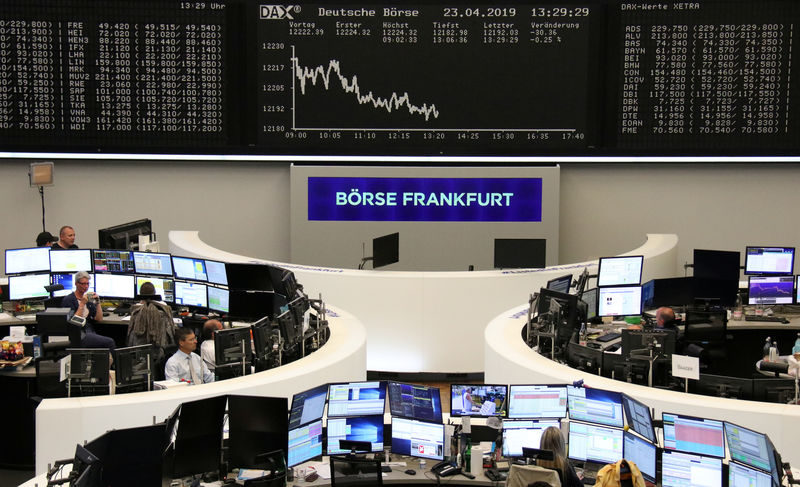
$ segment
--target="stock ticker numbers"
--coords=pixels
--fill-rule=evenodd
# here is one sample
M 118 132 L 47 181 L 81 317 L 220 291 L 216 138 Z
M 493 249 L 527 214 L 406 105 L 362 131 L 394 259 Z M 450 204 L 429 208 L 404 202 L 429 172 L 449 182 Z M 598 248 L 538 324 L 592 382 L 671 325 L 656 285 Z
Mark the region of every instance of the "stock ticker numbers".
M 590 25 L 594 10 L 588 5 L 550 5 L 514 4 L 478 5 L 448 4 L 346 5 L 304 3 L 287 7 L 261 6 L 257 31 L 259 47 L 259 146 L 284 147 L 291 152 L 310 146 L 321 150 L 369 153 L 478 153 L 483 155 L 557 148 L 578 149 L 586 148 L 593 136 L 590 119 L 594 116 L 588 80 L 599 74 L 592 66 Z
M 800 9 L 797 2 L 776 1 L 742 2 L 671 2 L 623 2 L 620 6 L 620 28 L 617 34 L 621 41 L 617 115 L 617 141 L 619 147 L 640 148 L 718 149 L 725 147 L 760 148 L 764 149 L 798 147 L 799 125 L 797 78 L 798 16 Z
M 224 2 L 126 2 L 111 0 L 73 4 L 51 2 L 5 0 L 0 11 L 0 141 L 25 145 L 96 146 L 190 145 L 200 139 L 206 144 L 225 141 L 225 119 Z

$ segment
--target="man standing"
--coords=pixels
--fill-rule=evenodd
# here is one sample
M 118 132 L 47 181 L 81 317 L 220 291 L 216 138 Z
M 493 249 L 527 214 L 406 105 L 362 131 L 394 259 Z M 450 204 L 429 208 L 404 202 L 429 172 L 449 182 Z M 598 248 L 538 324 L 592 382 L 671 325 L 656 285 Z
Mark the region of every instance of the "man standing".
M 59 236 L 59 240 L 50 247 L 54 250 L 73 249 L 77 249 L 79 248 L 75 243 L 75 231 L 72 227 L 68 226 L 64 226 L 60 228 Z
M 202 360 L 197 354 L 191 353 L 197 348 L 197 340 L 195 334 L 191 329 L 181 327 L 176 330 L 175 335 L 178 342 L 179 349 L 167 362 L 165 368 L 165 376 L 167 380 L 183 382 L 187 382 L 191 385 L 214 382 L 214 376 Z

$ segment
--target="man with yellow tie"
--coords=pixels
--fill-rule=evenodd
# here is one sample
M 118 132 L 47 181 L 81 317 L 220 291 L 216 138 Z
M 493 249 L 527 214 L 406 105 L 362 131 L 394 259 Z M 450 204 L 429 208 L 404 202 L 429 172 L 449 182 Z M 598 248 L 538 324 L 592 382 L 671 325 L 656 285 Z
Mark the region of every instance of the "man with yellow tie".
M 187 382 L 191 385 L 214 382 L 214 375 L 209 370 L 199 355 L 192 353 L 197 348 L 197 340 L 195 334 L 191 329 L 181 327 L 176 330 L 175 337 L 178 342 L 179 349 L 167 362 L 165 368 L 165 375 L 167 380 L 171 380 L 179 382 Z

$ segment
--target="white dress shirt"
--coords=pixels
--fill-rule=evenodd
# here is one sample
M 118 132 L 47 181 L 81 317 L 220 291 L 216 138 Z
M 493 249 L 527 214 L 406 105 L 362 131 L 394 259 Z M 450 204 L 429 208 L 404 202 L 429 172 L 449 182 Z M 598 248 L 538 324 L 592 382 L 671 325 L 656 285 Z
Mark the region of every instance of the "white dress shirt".
M 198 380 L 202 383 L 207 383 L 214 382 L 214 374 L 210 371 L 198 354 L 191 353 L 187 354 L 179 349 L 173 356 L 168 359 L 165 368 L 165 375 L 167 380 L 188 382 L 191 386 L 193 384 L 191 367 L 193 368 Z
M 213 372 L 215 369 L 215 344 L 213 338 L 204 340 L 201 345 L 201 356 L 208 369 Z

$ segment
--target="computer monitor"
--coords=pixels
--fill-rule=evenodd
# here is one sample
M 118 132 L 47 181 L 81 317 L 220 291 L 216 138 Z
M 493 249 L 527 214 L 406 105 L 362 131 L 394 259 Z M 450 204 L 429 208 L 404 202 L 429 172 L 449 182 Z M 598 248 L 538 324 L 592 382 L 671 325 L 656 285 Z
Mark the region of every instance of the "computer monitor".
M 662 416 L 663 426 L 663 443 L 665 449 L 718 457 L 725 457 L 723 434 L 723 426 L 722 421 L 686 416 L 663 412 Z
M 170 254 L 145 252 L 133 252 L 134 264 L 135 271 L 137 274 L 160 275 L 173 277 L 172 263 Z
M 693 303 L 693 283 L 694 279 L 691 277 L 653 279 L 644 284 L 642 288 L 642 309 L 655 309 L 664 306 L 679 306 L 688 305 Z
M 513 384 L 509 386 L 508 403 L 508 419 L 532 419 L 555 418 L 564 418 L 567 414 L 567 396 L 566 385 L 517 385 Z
M 54 297 L 62 297 L 71 294 L 74 290 L 74 273 L 55 273 L 51 275 L 51 284 L 56 285 L 62 285 L 64 289 L 52 292 Z M 94 274 L 90 274 L 90 286 L 88 291 L 95 292 Z
M 428 459 L 439 460 L 444 460 L 444 425 L 440 422 L 427 422 L 406 418 L 392 417 L 391 446 L 391 452 L 396 454 Z
M 141 287 L 144 283 L 149 282 L 155 287 L 155 294 L 161 296 L 162 300 L 170 303 L 174 302 L 175 297 L 174 288 L 174 280 L 169 278 L 161 278 L 145 276 L 136 276 L 136 288 L 137 294 L 140 294 Z
M 229 313 L 230 309 L 230 294 L 228 289 L 220 288 L 212 286 L 207 286 L 208 306 L 209 309 L 225 314 Z
M 70 396 L 106 395 L 110 394 L 109 383 L 109 349 L 69 348 L 65 351 L 69 354 L 69 379 Z
M 623 287 L 611 287 L 599 288 L 598 305 L 598 316 L 623 316 L 640 315 L 642 310 L 641 291 L 641 286 L 627 286 Z
M 50 285 L 50 274 L 27 274 L 27 275 L 8 276 L 9 295 L 9 299 L 13 301 L 44 298 L 50 298 L 50 293 L 44 288 Z
M 656 443 L 657 439 L 653 425 L 651 411 L 649 407 L 635 399 L 623 393 L 622 399 L 625 416 L 628 427 L 638 434 L 645 438 L 652 443 Z
M 399 233 L 394 233 L 372 239 L 373 241 L 373 268 L 381 267 L 399 262 Z
M 253 355 L 251 340 L 251 326 L 244 327 L 236 327 L 228 329 L 217 330 L 214 334 L 215 360 L 215 373 L 227 378 L 250 374 Z M 273 450 L 265 450 L 265 452 Z
M 568 274 L 563 276 L 549 280 L 546 285 L 546 289 L 568 294 L 569 290 L 572 283 L 572 274 Z
M 116 373 L 115 376 L 116 381 L 117 393 L 124 392 L 135 392 L 151 390 L 156 368 L 155 355 L 155 350 L 153 345 L 144 345 L 129 347 L 115 349 L 113 353 Z
M 655 483 L 656 479 L 657 470 L 656 466 L 657 462 L 657 447 L 652 443 L 640 438 L 625 430 L 623 437 L 623 458 L 635 464 L 639 469 L 645 480 Z
M 165 447 L 165 423 L 159 423 L 153 425 L 111 430 L 96 438 L 85 445 L 86 449 L 101 459 L 102 467 L 102 483 L 90 483 L 92 487 L 104 486 L 127 487 L 138 487 L 148 485 L 161 485 L 163 470 L 163 454 Z
M 508 386 L 503 385 L 469 384 L 451 384 L 451 416 L 492 417 L 490 416 L 504 417 L 505 413 L 506 401 Z
M 371 446 L 371 452 L 379 452 L 383 450 L 384 427 L 383 418 L 383 414 L 375 415 L 347 417 L 329 417 L 327 421 L 327 455 L 333 455 L 350 453 L 349 449 L 340 448 L 339 440 L 355 441 L 369 443 Z
M 86 448 L 78 444 L 74 456 L 72 470 L 69 475 L 75 479 L 68 484 L 72 487 L 94 487 L 103 485 L 103 464 L 100 458 L 95 455 Z
M 138 250 L 138 236 L 143 235 L 152 236 L 152 223 L 148 218 L 139 220 L 110 227 L 98 230 L 98 247 L 105 249 L 134 250 Z
M 36 247 L 34 248 L 10 249 L 6 249 L 5 254 L 5 275 L 39 272 L 50 272 L 50 247 Z
M 568 342 L 566 349 L 566 360 L 567 364 L 579 370 L 595 373 L 602 369 L 603 351 L 601 348 L 593 348 L 573 342 Z
M 207 286 L 204 284 L 192 282 L 175 281 L 175 304 L 180 305 L 201 308 L 208 308 L 207 291 Z
M 794 399 L 795 394 L 794 383 L 793 379 L 770 378 L 766 377 L 764 378 L 757 378 L 753 379 L 753 400 L 760 401 L 785 404 L 789 401 Z
M 275 314 L 275 293 L 271 292 L 257 291 L 233 290 L 229 289 L 228 296 L 228 315 L 246 321 L 256 320 L 266 316 L 272 318 Z
M 750 378 L 744 378 L 700 373 L 699 380 L 690 382 L 690 391 L 694 393 L 718 397 L 748 400 L 753 397 L 753 380 Z
M 289 349 L 294 347 L 300 343 L 302 335 L 301 330 L 296 321 L 294 314 L 288 310 L 277 316 L 275 320 L 280 334 L 284 341 L 284 348 Z
M 188 402 L 183 402 L 167 423 L 167 433 L 171 443 L 168 448 L 173 452 L 165 458 L 165 472 L 173 478 L 180 478 L 213 471 L 219 470 L 223 437 L 223 424 L 226 404 L 229 397 L 224 395 Z
M 692 279 L 693 291 L 692 296 L 694 303 L 707 303 L 711 305 L 720 306 L 731 307 L 735 305 L 738 298 L 739 286 L 739 279 L 724 279 L 695 277 Z
M 293 429 L 298 427 L 321 419 L 324 413 L 328 390 L 328 384 L 324 384 L 314 388 L 294 394 L 292 400 L 289 416 L 289 428 Z
M 734 462 L 730 462 L 728 468 L 728 487 L 773 487 L 772 477 L 768 473 Z
M 623 329 L 621 335 L 622 335 L 621 346 L 623 357 L 630 357 L 632 353 L 639 355 L 646 356 L 650 355 L 648 351 L 653 350 L 653 357 L 657 353 L 663 356 L 675 354 L 676 338 L 676 334 L 674 330 L 662 329 L 651 329 L 645 330 L 627 329 Z
M 614 463 L 623 458 L 623 430 L 613 428 L 574 421 L 570 421 L 568 439 L 568 457 L 573 460 L 594 462 L 603 464 Z
M 362 416 L 383 414 L 385 408 L 386 388 L 386 383 L 381 381 L 369 381 L 365 382 L 335 383 L 329 385 L 328 400 L 328 417 L 336 417 L 360 415 Z
M 523 268 L 544 268 L 546 265 L 546 239 L 532 239 L 520 238 L 518 239 L 494 239 L 494 268 L 500 269 Z
M 228 285 L 229 289 L 233 290 L 274 291 L 270 270 L 271 266 L 265 264 L 243 263 L 226 263 L 225 266 Z
M 410 384 L 390 381 L 387 386 L 388 392 L 390 412 L 392 416 L 441 423 L 442 421 L 442 410 L 440 390 L 436 387 Z
M 583 421 L 621 428 L 623 427 L 624 417 L 622 407 L 622 393 L 599 389 L 571 386 L 567 385 L 568 411 L 570 420 Z
M 749 276 L 748 283 L 748 305 L 754 305 L 794 304 L 795 292 L 794 285 L 795 281 L 794 276 Z
M 135 275 L 111 274 L 96 274 L 94 279 L 95 287 L 97 294 L 103 298 L 133 299 L 136 295 L 135 280 Z
M 619 257 L 604 257 L 599 259 L 599 265 L 597 283 L 598 287 L 609 286 L 639 285 L 641 281 L 643 262 L 643 256 L 621 256 Z
M 543 288 L 541 288 L 538 295 L 537 310 L 537 316 L 541 317 L 546 316 L 554 323 L 557 342 L 562 343 L 570 341 L 574 334 L 580 330 L 581 326 L 579 319 L 581 306 L 577 296 Z
M 270 317 L 267 316 L 253 323 L 252 331 L 253 333 L 254 358 L 256 372 L 268 370 L 274 367 L 279 366 L 277 350 L 273 350 L 273 345 L 277 345 L 277 331 L 272 326 Z M 327 384 L 324 389 L 327 391 Z
M 584 291 L 580 298 L 586 305 L 587 312 L 585 318 L 587 320 L 591 319 L 597 316 L 598 306 L 598 302 L 599 288 L 593 288 L 588 290 Z
M 730 459 L 764 471 L 769 471 L 772 467 L 771 452 L 766 435 L 737 425 L 726 421 L 724 424 L 724 428 Z
M 664 450 L 661 454 L 661 487 L 680 487 L 700 485 L 707 487 L 723 487 L 722 459 L 704 456 Z
M 84 271 L 92 272 L 92 251 L 89 249 L 65 249 L 51 252 L 50 259 L 50 273 L 60 273 Z
M 747 246 L 745 254 L 745 275 L 764 275 L 768 274 L 777 275 L 789 275 L 793 274 L 794 266 L 794 259 L 795 247 L 765 247 Z
M 693 275 L 697 277 L 730 280 L 739 280 L 740 275 L 741 255 L 740 251 L 726 251 L 716 250 L 694 249 L 693 262 Z
M 172 256 L 172 265 L 175 277 L 179 279 L 194 280 L 206 282 L 208 279 L 205 260 L 187 257 Z
M 258 468 L 263 466 L 258 459 L 259 455 L 277 450 L 286 452 L 288 441 L 288 421 L 286 413 L 288 406 L 286 397 L 270 397 L 235 395 L 228 395 L 228 404 L 229 431 L 228 440 L 228 463 L 231 468 Z
M 540 421 L 528 420 L 509 420 L 503 422 L 502 439 L 502 453 L 504 457 L 523 457 L 523 447 L 532 448 L 540 448 L 541 438 L 545 430 L 550 427 L 560 428 L 560 420 L 555 420 L 544 420 Z
M 124 250 L 93 250 L 94 268 L 96 272 L 123 273 L 131 274 L 135 272 L 134 260 L 132 251 Z
M 208 282 L 214 284 L 226 286 L 228 285 L 225 263 L 206 259 L 205 262 L 205 266 Z
M 323 452 L 323 433 L 322 420 L 320 419 L 310 423 L 290 429 L 288 433 L 288 455 L 287 466 L 291 467 L 322 456 Z

